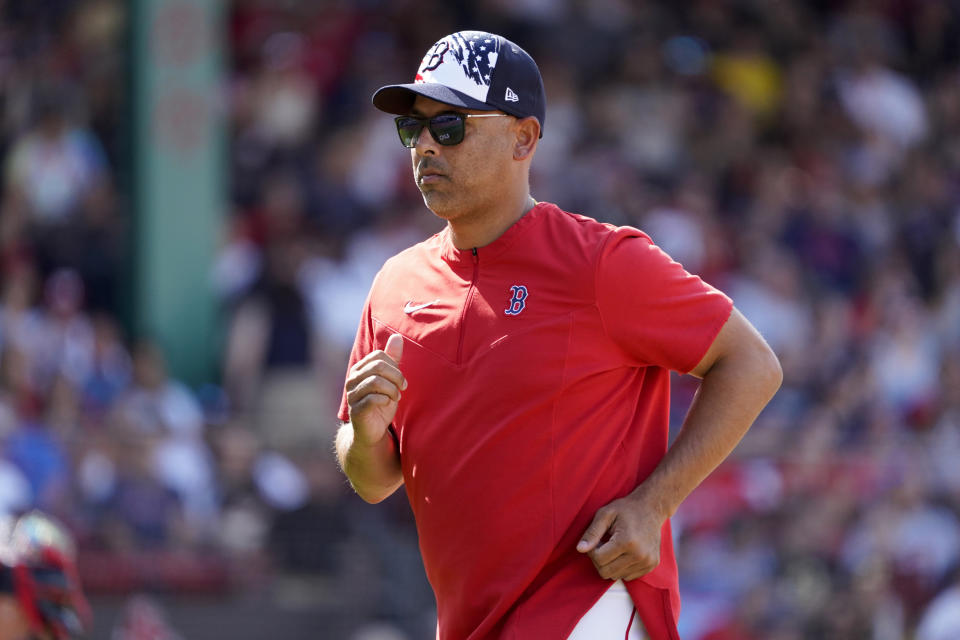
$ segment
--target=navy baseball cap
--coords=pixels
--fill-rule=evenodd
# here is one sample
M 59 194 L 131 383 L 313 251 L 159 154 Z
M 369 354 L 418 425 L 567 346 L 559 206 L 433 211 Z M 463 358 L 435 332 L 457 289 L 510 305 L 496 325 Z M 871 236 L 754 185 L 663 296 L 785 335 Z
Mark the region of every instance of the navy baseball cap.
M 374 106 L 385 112 L 400 115 L 408 114 L 418 94 L 446 104 L 476 110 L 498 110 L 520 118 L 535 116 L 539 122 L 542 136 L 545 117 L 545 91 L 539 69 L 530 55 L 516 44 L 498 35 L 481 31 L 462 31 L 447 36 L 436 42 L 425 54 L 413 83 L 383 86 L 375 92 L 372 99 Z

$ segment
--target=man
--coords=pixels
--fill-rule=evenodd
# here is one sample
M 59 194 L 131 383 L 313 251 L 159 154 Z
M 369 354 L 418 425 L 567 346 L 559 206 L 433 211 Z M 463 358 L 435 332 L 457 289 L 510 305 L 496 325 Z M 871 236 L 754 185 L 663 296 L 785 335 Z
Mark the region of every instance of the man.
M 382 87 L 373 97 L 374 106 L 396 115 L 401 142 L 410 149 L 415 180 L 429 209 L 448 223 L 444 231 L 388 260 L 376 278 L 363 313 L 345 385 L 336 445 L 339 462 L 360 497 L 379 502 L 404 484 L 415 516 L 425 568 L 437 599 L 439 640 L 640 638 L 676 639 L 679 598 L 669 519 L 681 502 L 730 452 L 781 383 L 781 369 L 771 350 L 726 296 L 684 271 L 637 229 L 612 227 L 534 200 L 529 193 L 529 168 L 544 127 L 545 94 L 537 65 L 519 46 L 495 34 L 467 30 L 442 38 L 426 53 L 414 83 Z M 670 369 L 702 377 L 702 384 L 675 442 L 667 452 Z
M 65 529 L 50 518 L 35 511 L 16 520 L 9 517 L 0 518 L 0 640 L 63 640 L 80 637 L 90 620 L 90 611 L 76 576 L 73 543 Z

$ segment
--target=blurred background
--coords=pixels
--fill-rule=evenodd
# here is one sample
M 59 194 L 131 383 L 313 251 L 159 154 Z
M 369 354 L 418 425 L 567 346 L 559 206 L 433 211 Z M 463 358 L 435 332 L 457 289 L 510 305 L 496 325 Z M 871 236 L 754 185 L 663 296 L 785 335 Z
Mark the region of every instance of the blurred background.
M 454 3 L 437 0 L 5 0 L 0 12 L 0 513 L 40 507 L 62 518 L 79 538 L 81 575 L 97 615 L 93 638 L 118 640 L 235 638 L 410 640 L 433 637 L 433 598 L 423 575 L 408 505 L 401 494 L 374 508 L 355 497 L 336 468 L 331 446 L 347 357 L 368 285 L 385 258 L 441 228 L 423 205 L 389 117 L 370 107 L 370 93 L 383 84 L 411 80 L 426 48 L 446 33 L 469 27 L 498 32 L 526 48 L 542 67 L 548 99 L 545 135 L 533 166 L 533 196 L 611 223 L 637 225 L 690 270 L 730 294 L 779 354 L 786 374 L 783 388 L 732 457 L 691 496 L 675 518 L 684 605 L 680 629 L 685 640 L 960 639 L 960 3 L 944 0 L 694 0 L 682 3 L 629 0 L 494 0 Z M 674 380 L 674 420 L 678 424 L 695 390 L 694 380 Z

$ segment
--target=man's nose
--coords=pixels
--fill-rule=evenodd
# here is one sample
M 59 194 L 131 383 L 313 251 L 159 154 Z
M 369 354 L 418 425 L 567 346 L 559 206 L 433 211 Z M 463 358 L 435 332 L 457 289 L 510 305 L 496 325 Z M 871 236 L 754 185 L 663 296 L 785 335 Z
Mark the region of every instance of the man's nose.
M 436 155 L 439 151 L 439 145 L 429 130 L 429 127 L 425 125 L 420 132 L 417 139 L 414 147 L 418 155 Z

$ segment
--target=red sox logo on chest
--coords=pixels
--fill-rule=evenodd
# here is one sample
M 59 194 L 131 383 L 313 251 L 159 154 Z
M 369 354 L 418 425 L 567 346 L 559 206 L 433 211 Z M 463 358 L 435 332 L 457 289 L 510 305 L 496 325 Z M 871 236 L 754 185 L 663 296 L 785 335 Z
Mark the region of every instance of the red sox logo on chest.
M 514 316 L 519 314 L 524 310 L 528 296 L 528 291 L 525 285 L 513 285 L 510 287 L 511 295 L 508 306 L 504 311 L 504 314 Z

